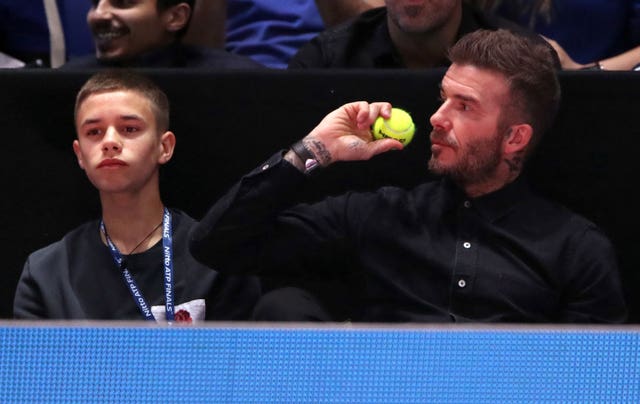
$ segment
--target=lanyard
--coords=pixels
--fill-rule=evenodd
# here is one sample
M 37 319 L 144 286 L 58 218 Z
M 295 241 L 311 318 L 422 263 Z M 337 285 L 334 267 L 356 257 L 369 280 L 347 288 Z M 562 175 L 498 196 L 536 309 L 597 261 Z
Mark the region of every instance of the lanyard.
M 163 248 L 163 255 L 165 302 L 166 320 L 170 322 L 174 321 L 174 301 L 173 262 L 172 239 L 172 219 L 169 211 L 165 206 L 163 217 L 163 230 L 162 234 Z M 112 256 L 116 264 L 121 269 L 125 281 L 135 301 L 146 320 L 155 320 L 150 307 L 141 292 L 127 267 L 127 263 L 120 252 L 107 234 L 104 223 L 101 219 L 100 225 L 100 229 L 106 240 Z

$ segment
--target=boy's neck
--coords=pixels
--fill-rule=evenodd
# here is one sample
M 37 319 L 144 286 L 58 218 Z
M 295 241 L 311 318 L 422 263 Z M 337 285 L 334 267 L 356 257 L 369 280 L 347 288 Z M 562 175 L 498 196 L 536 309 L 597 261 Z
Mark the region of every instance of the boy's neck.
M 102 215 L 106 230 L 110 238 L 123 254 L 129 254 L 134 248 L 136 253 L 142 252 L 154 245 L 161 239 L 162 227 L 157 225 L 162 222 L 164 211 L 164 206 L 158 194 L 146 197 L 139 196 L 135 197 L 118 195 L 101 195 Z

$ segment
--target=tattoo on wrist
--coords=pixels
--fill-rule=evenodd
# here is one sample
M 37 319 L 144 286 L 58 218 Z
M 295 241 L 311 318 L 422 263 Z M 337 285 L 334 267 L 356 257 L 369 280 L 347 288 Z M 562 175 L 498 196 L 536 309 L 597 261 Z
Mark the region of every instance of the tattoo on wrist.
M 332 157 L 330 153 L 322 142 L 314 139 L 310 139 L 309 142 L 311 146 L 312 152 L 320 163 L 321 165 L 326 166 L 332 162 Z

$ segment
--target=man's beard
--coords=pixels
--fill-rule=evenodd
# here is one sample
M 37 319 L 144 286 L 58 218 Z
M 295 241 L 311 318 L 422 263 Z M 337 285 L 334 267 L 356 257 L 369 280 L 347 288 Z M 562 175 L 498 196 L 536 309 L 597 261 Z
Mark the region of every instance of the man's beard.
M 501 161 L 501 147 L 502 137 L 497 135 L 488 140 L 478 141 L 467 145 L 465 150 L 461 150 L 455 140 L 447 136 L 432 132 L 431 137 L 437 139 L 439 143 L 446 145 L 455 149 L 459 153 L 456 163 L 450 166 L 444 166 L 432 155 L 428 164 L 429 169 L 432 173 L 449 177 L 460 185 L 480 183 L 492 178 Z

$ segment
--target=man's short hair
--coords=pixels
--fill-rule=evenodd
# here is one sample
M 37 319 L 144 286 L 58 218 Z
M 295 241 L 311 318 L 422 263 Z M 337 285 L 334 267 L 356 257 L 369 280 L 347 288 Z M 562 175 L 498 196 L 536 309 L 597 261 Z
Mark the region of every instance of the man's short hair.
M 140 74 L 130 70 L 124 69 L 108 69 L 95 74 L 88 79 L 77 94 L 74 112 L 76 119 L 78 111 L 81 105 L 89 96 L 97 94 L 119 91 L 133 91 L 141 95 L 150 101 L 158 129 L 161 133 L 169 129 L 169 117 L 170 111 L 168 98 L 164 92 L 152 81 L 148 78 Z
M 533 133 L 530 150 L 534 148 L 542 136 L 552 125 L 559 107 L 561 91 L 557 73 L 560 68 L 559 58 L 554 49 L 540 36 L 516 33 L 503 29 L 497 30 L 478 30 L 464 36 L 450 49 L 448 55 L 451 62 L 460 65 L 471 65 L 497 72 L 505 76 L 509 85 L 511 98 L 501 118 L 502 124 L 510 125 L 505 122 L 510 115 L 522 119 L 533 127 Z

